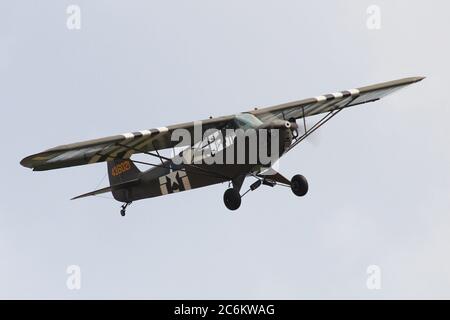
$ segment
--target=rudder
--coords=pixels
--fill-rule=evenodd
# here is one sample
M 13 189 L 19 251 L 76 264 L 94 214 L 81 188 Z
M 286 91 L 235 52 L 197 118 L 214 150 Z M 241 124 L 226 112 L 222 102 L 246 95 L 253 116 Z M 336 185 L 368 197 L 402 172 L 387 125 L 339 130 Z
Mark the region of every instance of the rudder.
M 112 186 L 135 180 L 139 178 L 141 172 L 131 160 L 127 159 L 119 159 L 117 160 L 108 161 L 107 164 L 108 175 L 110 184 Z M 114 190 L 113 188 L 112 193 L 115 199 L 122 202 L 130 202 L 128 190 L 124 189 Z

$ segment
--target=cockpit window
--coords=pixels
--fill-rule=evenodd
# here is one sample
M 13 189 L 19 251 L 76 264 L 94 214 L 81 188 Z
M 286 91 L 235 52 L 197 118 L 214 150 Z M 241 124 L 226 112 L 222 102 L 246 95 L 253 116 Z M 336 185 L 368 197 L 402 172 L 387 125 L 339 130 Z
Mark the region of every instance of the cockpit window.
M 238 128 L 244 129 L 245 130 L 251 128 L 256 128 L 263 124 L 263 122 L 253 115 L 251 114 L 246 113 L 242 113 L 235 116 L 235 121 L 237 129 Z

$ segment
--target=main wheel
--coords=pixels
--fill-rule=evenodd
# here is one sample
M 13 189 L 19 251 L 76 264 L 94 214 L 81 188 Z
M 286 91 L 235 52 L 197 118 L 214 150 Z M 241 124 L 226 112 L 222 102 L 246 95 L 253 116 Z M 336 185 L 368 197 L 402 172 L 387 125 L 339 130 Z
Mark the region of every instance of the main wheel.
M 123 208 L 120 212 L 122 217 L 125 216 L 126 213 L 124 209 Z
M 234 211 L 238 209 L 240 207 L 241 203 L 241 197 L 239 193 L 239 192 L 232 188 L 226 190 L 223 197 L 224 203 L 226 207 L 230 210 Z
M 291 189 L 293 193 L 297 196 L 301 197 L 305 196 L 308 192 L 309 186 L 308 188 L 308 183 L 305 177 L 301 175 L 295 175 L 291 180 Z

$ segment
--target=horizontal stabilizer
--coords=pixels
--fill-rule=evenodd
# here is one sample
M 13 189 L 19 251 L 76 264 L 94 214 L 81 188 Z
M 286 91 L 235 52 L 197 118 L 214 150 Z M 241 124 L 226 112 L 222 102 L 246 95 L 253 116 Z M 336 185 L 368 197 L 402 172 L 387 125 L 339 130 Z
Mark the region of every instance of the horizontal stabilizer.
M 131 180 L 126 182 L 114 185 L 100 189 L 83 194 L 75 197 L 70 200 L 74 200 L 87 197 L 105 193 L 110 192 L 114 190 L 122 189 L 130 187 L 139 183 L 139 179 L 134 179 L 136 180 Z
M 74 200 L 90 196 L 94 196 L 100 194 L 106 193 L 112 191 L 112 187 L 110 186 L 105 188 L 104 188 L 90 192 L 77 196 L 71 199 L 72 200 Z

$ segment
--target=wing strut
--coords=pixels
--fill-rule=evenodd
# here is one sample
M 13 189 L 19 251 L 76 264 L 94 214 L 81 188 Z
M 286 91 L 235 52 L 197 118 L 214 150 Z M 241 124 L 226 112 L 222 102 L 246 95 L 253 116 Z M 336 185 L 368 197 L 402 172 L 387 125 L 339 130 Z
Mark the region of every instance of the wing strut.
M 295 147 L 300 143 L 303 141 L 318 129 L 338 114 L 343 109 L 338 109 L 331 111 L 308 130 L 301 136 L 294 138 L 294 142 L 291 145 L 287 150 L 286 152 L 288 152 Z
M 357 97 L 355 97 L 349 101 L 346 105 L 337 109 L 330 111 L 315 124 L 308 130 L 306 126 L 306 123 L 304 115 L 303 118 L 304 129 L 305 131 L 303 135 L 295 137 L 293 142 L 286 152 L 287 153 L 288 152 L 295 147 L 300 143 L 303 141 L 318 129 L 334 117 L 344 109 L 350 105 Z M 302 107 L 303 116 L 304 114 L 304 107 Z
M 216 178 L 224 179 L 227 181 L 231 180 L 232 178 L 219 173 L 204 169 L 195 165 L 189 164 L 184 164 L 185 168 L 179 168 L 178 170 L 187 172 L 193 174 L 208 176 Z M 162 160 L 165 160 L 173 163 L 172 159 L 163 156 L 158 153 L 156 154 L 149 152 L 144 151 L 132 146 L 129 146 L 118 143 L 117 145 L 138 152 L 154 157 L 158 158 L 162 161 L 162 165 L 158 165 L 146 162 L 139 161 L 128 159 L 131 161 L 142 164 L 158 167 L 171 168 L 171 165 L 166 165 Z

